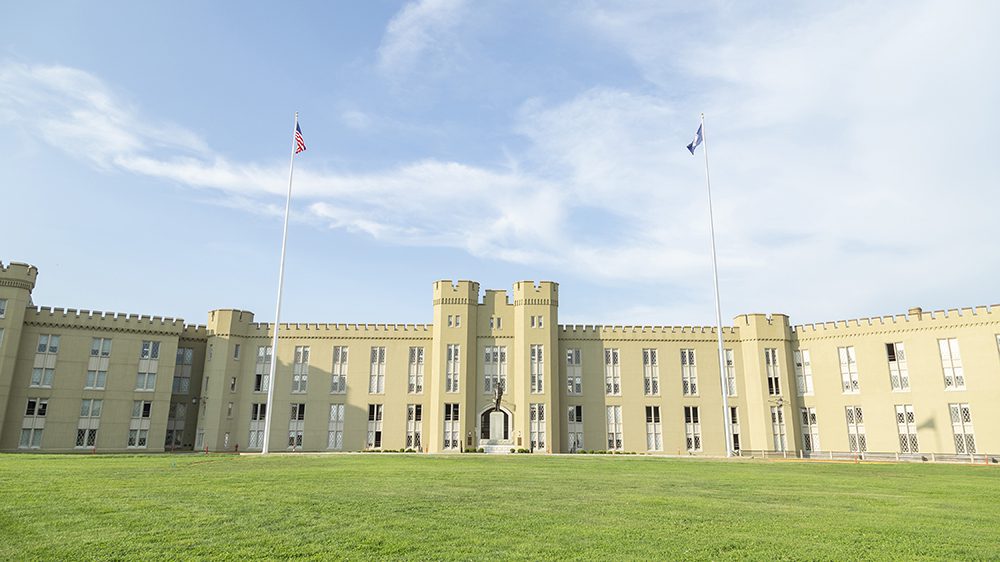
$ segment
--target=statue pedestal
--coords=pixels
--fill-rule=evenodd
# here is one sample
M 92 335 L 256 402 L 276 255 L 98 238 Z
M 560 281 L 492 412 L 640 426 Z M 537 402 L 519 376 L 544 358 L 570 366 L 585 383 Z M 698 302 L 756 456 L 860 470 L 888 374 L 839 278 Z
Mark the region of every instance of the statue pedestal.
M 506 423 L 506 416 L 503 412 L 495 411 L 490 414 L 489 422 L 490 436 L 491 441 L 503 440 Z

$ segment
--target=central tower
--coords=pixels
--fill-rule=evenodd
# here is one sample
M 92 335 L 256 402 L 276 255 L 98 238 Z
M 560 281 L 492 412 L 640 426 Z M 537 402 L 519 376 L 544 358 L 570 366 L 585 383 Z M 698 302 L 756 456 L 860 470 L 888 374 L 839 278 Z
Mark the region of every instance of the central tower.
M 509 390 L 515 404 L 515 430 L 520 447 L 549 452 L 561 450 L 560 438 L 561 432 L 561 410 L 559 386 L 562 380 L 560 354 L 558 343 L 558 283 L 552 282 L 518 281 L 513 286 L 514 326 L 514 343 L 511 355 L 512 367 L 512 384 Z

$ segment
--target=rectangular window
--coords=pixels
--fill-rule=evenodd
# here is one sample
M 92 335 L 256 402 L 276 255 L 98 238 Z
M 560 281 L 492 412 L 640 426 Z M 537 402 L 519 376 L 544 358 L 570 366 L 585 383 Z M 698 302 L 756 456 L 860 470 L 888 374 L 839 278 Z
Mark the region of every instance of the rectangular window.
M 455 403 L 446 403 L 445 406 L 443 448 L 447 450 L 453 450 L 460 448 L 461 438 L 459 408 L 459 404 Z
M 85 418 L 90 418 L 92 417 L 99 418 L 101 414 L 103 403 L 103 399 L 83 399 L 81 405 L 81 410 L 80 417 Z
M 147 444 L 150 425 L 152 401 L 147 401 L 138 400 L 133 402 L 133 408 L 129 428 L 127 446 L 129 448 L 146 448 Z
M 164 448 L 173 449 L 182 445 L 185 426 L 186 410 L 186 404 L 183 402 L 172 402 L 169 406 Z
M 366 446 L 369 449 L 378 449 L 382 447 L 383 406 L 383 404 L 369 404 L 368 409 L 368 428 Z
M 803 450 L 810 452 L 820 450 L 819 437 L 819 433 L 816 415 L 815 408 L 811 407 L 800 408 Z
M 160 341 L 142 341 L 136 380 L 135 390 L 140 391 L 154 391 L 158 366 L 158 361 L 160 346 Z
M 346 394 L 347 386 L 348 358 L 348 347 L 344 346 L 335 346 L 333 349 L 333 361 L 331 375 L 331 385 L 330 394 Z
M 328 426 L 328 443 L 327 448 L 333 450 L 342 450 L 343 446 L 344 418 L 344 404 L 331 404 Z
M 235 344 L 234 346 L 233 359 L 235 360 L 239 360 L 240 358 L 241 345 L 239 344 Z
M 619 349 L 606 348 L 604 349 L 605 371 L 606 393 L 608 395 L 621 396 L 621 380 L 619 358 Z
M 502 318 L 498 316 L 491 316 L 489 325 L 491 330 L 502 330 Z
M 577 348 L 567 350 L 566 361 L 566 369 L 567 391 L 569 395 L 582 395 L 582 373 L 581 350 Z
M 446 392 L 459 392 L 460 368 L 460 346 L 457 344 L 448 344 L 446 352 Z
M 767 382 L 769 395 L 775 396 L 781 394 L 780 375 L 777 352 L 776 348 L 765 348 L 764 351 Z M 786 449 L 779 449 L 783 451 Z
M 858 373 L 855 351 L 853 346 L 838 347 L 838 353 L 840 361 L 840 368 L 842 379 L 842 389 L 843 393 L 856 393 L 860 392 Z
M 112 340 L 109 338 L 92 338 L 92 342 L 88 364 L 88 368 L 85 381 L 84 389 L 105 389 L 106 381 L 110 357 Z
M 178 347 L 176 357 L 174 375 L 172 386 L 172 393 L 185 395 L 189 393 L 192 368 L 193 364 L 193 348 Z
M 649 406 L 645 406 L 646 423 L 647 451 L 662 451 L 662 427 L 659 406 Z
M 307 346 L 296 346 L 294 352 L 294 358 L 292 376 L 292 393 L 303 393 L 307 392 L 307 388 L 309 368 L 309 362 L 310 348 Z
M 406 448 L 420 451 L 422 447 L 422 404 L 407 404 Z
M 423 392 L 424 376 L 424 347 L 409 347 L 408 378 L 408 393 L 415 394 L 419 394 Z
M 385 347 L 372 347 L 370 357 L 370 367 L 369 394 L 379 394 L 384 393 L 385 369 Z
M 235 392 L 237 387 L 237 381 L 238 381 L 237 377 L 232 377 L 230 378 L 230 382 L 229 389 L 230 387 L 230 392 Z
M 572 405 L 568 407 L 568 443 L 570 447 L 570 451 L 573 452 L 584 448 L 583 432 L 582 405 Z
M 158 359 L 160 346 L 160 341 L 143 341 L 141 346 L 140 359 Z
M 30 448 L 35 449 L 40 448 L 43 433 L 45 425 L 45 418 L 47 411 L 48 399 L 42 398 L 27 398 L 25 413 L 23 420 L 19 448 Z
M 976 451 L 976 447 L 970 408 L 967 403 L 961 403 L 957 404 L 949 404 L 949 409 L 953 430 L 956 454 L 974 454 Z
M 699 407 L 695 406 L 684 406 L 685 438 L 686 450 L 689 452 L 697 452 L 702 450 L 702 441 L 700 423 L 700 416 Z
M 33 387 L 51 387 L 53 381 L 60 336 L 56 335 L 43 334 L 39 336 L 37 350 L 35 355 L 30 385 Z
M 530 431 L 530 447 L 532 451 L 537 450 L 545 450 L 546 442 L 545 436 L 546 432 L 545 405 L 541 403 L 533 403 L 529 405 L 530 413 L 529 427 Z
M 682 393 L 686 396 L 693 396 L 698 394 L 698 389 L 696 365 L 695 352 L 693 349 L 681 349 L 681 365 Z
M 7 304 L 7 300 L 5 299 L 0 299 L 0 319 L 4 318 L 6 313 Z
M 268 392 L 270 372 L 272 357 L 272 346 L 258 346 L 255 367 L 254 392 Z
M 255 403 L 251 405 L 251 421 L 264 421 L 266 418 L 266 403 Z
M 965 390 L 965 384 L 964 373 L 957 338 L 950 338 L 948 339 L 939 339 L 938 342 L 943 371 L 946 390 Z
M 848 430 L 849 450 L 852 452 L 866 452 L 867 448 L 866 441 L 863 412 L 860 406 L 851 405 L 846 407 L 845 411 Z
M 772 425 L 772 434 L 774 450 L 780 452 L 786 451 L 787 445 L 786 427 L 783 412 L 783 407 L 777 406 L 771 406 L 770 410 Z
M 899 405 L 895 405 L 896 418 L 898 430 L 900 453 L 917 453 L 919 450 L 914 410 L 912 404 L 903 404 Z
M 251 406 L 251 411 L 248 442 L 247 449 L 261 449 L 263 445 L 263 441 L 264 429 L 266 421 L 266 403 L 253 403 Z
M 724 356 L 726 368 L 726 372 L 728 396 L 734 397 L 737 396 L 736 374 L 734 362 L 734 355 L 732 349 L 724 349 Z
M 642 354 L 644 389 L 644 395 L 659 395 L 659 379 L 657 349 L 643 349 Z
M 731 405 L 729 419 L 732 438 L 733 450 L 735 453 L 741 450 L 740 442 L 740 427 L 738 413 L 738 408 Z
M 484 349 L 484 393 L 489 394 L 493 394 L 495 388 L 499 385 L 502 390 L 506 391 L 507 377 L 506 346 L 486 346 Z
M 230 419 L 233 417 L 234 402 L 228 402 L 227 407 L 227 418 Z
M 793 351 L 795 367 L 797 393 L 800 395 L 813 395 L 814 391 L 813 384 L 813 374 L 812 374 L 810 353 L 808 349 L 803 349 Z
M 607 440 L 608 450 L 622 451 L 623 447 L 623 438 L 622 425 L 621 406 L 616 405 L 614 406 L 607 406 Z
M 288 430 L 288 442 L 287 447 L 293 450 L 302 448 L 303 444 L 304 422 L 305 413 L 306 409 L 306 405 L 302 403 L 292 403 L 290 406 L 290 418 Z
M 530 345 L 530 393 L 544 393 L 544 358 L 542 345 Z
M 99 399 L 83 399 L 81 403 L 81 409 L 76 438 L 75 448 L 94 448 L 96 445 L 96 439 L 99 427 L 100 417 L 103 404 L 103 400 Z
M 1 326 L 0 328 L 0 345 L 2 345 L 3 341 L 4 330 Z
M 900 342 L 894 343 L 886 343 L 886 349 L 889 368 L 890 380 L 892 390 L 899 391 L 910 391 L 910 386 L 904 345 Z

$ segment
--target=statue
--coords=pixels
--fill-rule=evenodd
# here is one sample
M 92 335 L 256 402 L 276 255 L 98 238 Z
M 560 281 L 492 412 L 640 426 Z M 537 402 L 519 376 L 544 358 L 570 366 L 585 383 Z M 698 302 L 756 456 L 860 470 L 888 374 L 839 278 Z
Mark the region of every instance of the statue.
M 495 403 L 493 411 L 498 413 L 501 409 L 500 406 L 503 394 L 503 381 L 497 381 L 494 390 L 494 401 Z

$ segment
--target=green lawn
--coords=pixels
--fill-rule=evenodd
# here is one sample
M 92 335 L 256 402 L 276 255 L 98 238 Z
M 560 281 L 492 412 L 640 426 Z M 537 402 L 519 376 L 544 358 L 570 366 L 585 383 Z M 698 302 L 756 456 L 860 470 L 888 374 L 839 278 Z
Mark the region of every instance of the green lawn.
M 1000 468 L 981 466 L 840 464 L 746 461 L 729 462 L 635 457 L 514 455 L 501 457 L 356 454 L 352 455 L 245 457 L 188 455 L 118 456 L 0 455 L 0 560 L 108 558 L 125 560 L 194 558 L 479 559 L 489 558 L 564 559 L 790 558 L 795 559 L 895 558 L 983 559 L 1000 557 Z

